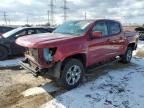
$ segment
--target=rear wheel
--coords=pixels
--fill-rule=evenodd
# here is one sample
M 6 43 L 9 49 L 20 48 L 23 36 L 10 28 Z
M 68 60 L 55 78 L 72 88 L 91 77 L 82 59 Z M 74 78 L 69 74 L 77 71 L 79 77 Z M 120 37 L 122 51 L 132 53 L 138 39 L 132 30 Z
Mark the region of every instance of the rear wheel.
M 132 58 L 132 54 L 133 50 L 132 47 L 128 47 L 128 48 L 125 54 L 121 56 L 121 62 L 124 63 L 130 63 L 130 62 Z
M 71 58 L 73 59 L 70 59 L 66 60 L 63 66 L 61 78 L 61 85 L 68 89 L 72 89 L 78 86 L 79 84 L 82 80 L 84 73 L 85 69 L 84 71 L 84 67 L 83 65 L 79 60 L 75 59 Z
M 5 60 L 7 58 L 8 54 L 7 49 L 1 46 L 0 47 L 0 60 Z

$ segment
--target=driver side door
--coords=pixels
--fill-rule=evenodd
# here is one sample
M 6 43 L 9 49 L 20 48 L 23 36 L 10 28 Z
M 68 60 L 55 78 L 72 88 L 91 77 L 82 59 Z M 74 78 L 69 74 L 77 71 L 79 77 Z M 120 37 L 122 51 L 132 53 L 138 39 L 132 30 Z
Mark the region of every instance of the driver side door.
M 109 53 L 109 51 L 111 47 L 108 41 L 109 40 L 108 33 L 108 26 L 106 22 L 107 21 L 101 20 L 103 21 L 98 21 L 96 22 L 94 28 L 93 26 L 92 32 L 100 32 L 102 33 L 102 37 L 98 38 L 92 38 L 92 39 L 88 41 L 88 59 L 89 57 L 88 61 L 88 64 L 91 65 L 95 64 L 96 63 L 102 62 L 107 60 L 107 56 Z

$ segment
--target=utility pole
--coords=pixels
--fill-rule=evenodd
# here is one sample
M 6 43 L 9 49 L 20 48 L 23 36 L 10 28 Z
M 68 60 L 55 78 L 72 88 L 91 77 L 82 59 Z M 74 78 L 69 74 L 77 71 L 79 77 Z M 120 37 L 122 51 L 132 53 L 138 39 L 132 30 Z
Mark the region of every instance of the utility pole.
M 64 19 L 64 23 L 67 19 L 67 9 L 68 11 L 67 4 L 67 0 L 64 0 L 64 4 L 62 8 L 64 12 L 64 17 L 63 15 Z
M 84 15 L 85 13 L 85 20 L 87 20 L 87 12 L 85 11 Z
M 10 26 L 11 24 L 10 18 L 9 17 L 8 22 Z
M 27 26 L 29 23 L 29 19 L 27 14 L 26 21 Z
M 48 9 L 47 13 L 48 17 L 48 24 L 50 24 L 50 16 L 49 18 L 50 14 L 49 16 L 50 11 Z
M 51 23 L 53 26 L 54 20 L 54 0 L 50 0 L 50 7 L 51 19 Z
M 7 25 L 7 16 L 5 11 L 4 10 L 3 15 L 5 24 Z

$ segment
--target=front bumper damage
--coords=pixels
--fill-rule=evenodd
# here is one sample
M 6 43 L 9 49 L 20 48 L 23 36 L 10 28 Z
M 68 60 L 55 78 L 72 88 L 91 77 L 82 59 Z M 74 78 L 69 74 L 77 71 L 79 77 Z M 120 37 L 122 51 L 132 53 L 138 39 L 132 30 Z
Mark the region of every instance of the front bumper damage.
M 51 68 L 45 68 L 41 69 L 37 67 L 35 68 L 29 65 L 31 64 L 28 63 L 23 61 L 19 61 L 19 63 L 21 66 L 23 68 L 29 71 L 36 77 L 40 76 L 53 79 L 59 79 L 60 77 L 61 69 L 61 65 L 62 63 L 60 61 L 55 63 Z

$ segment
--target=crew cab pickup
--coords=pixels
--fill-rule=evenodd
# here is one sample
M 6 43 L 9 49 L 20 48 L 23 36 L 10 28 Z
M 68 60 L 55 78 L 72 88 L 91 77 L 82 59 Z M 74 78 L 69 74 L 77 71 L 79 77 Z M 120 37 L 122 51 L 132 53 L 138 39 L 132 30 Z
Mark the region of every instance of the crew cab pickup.
M 117 21 L 105 19 L 101 19 L 97 20 L 84 20 L 70 21 L 66 22 L 56 29 L 52 34 L 48 33 L 44 34 L 35 34 L 35 36 L 28 36 L 19 38 L 16 42 L 17 44 L 27 48 L 27 52 L 25 54 L 25 60 L 21 61 L 21 66 L 29 70 L 36 76 L 40 76 L 54 78 L 60 84 L 66 88 L 71 89 L 77 87 L 82 80 L 87 68 L 95 64 L 99 64 L 104 63 L 107 61 L 113 60 L 117 57 L 119 57 L 122 63 L 130 63 L 132 56 L 132 52 L 137 49 L 138 35 L 134 32 L 124 32 L 121 24 Z

